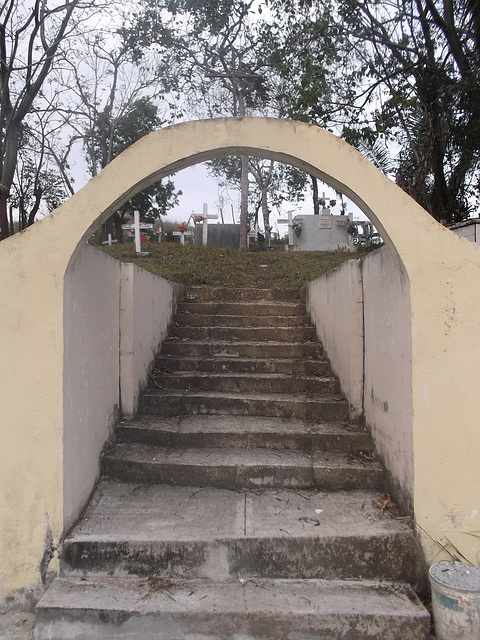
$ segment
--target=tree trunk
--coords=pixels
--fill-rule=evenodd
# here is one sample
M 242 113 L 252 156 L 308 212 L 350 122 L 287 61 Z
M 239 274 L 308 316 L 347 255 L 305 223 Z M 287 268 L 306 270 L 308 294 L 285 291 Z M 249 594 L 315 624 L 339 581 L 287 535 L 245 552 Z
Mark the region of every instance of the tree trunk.
M 248 156 L 241 156 L 241 199 L 240 222 L 240 235 L 239 250 L 244 251 L 248 250 L 247 239 L 248 207 Z
M 9 235 L 8 215 L 7 208 L 7 200 L 8 196 L 0 186 L 0 240 L 6 239 Z
M 262 188 L 262 212 L 264 225 L 265 235 L 265 241 L 267 246 L 270 246 L 271 242 L 271 238 L 269 220 L 268 197 L 266 184 Z
M 312 181 L 313 199 L 313 205 L 314 215 L 320 215 L 320 209 L 318 195 L 318 181 L 316 177 L 312 176 L 310 176 Z
M 122 227 L 124 220 L 122 215 L 116 212 L 113 216 L 113 220 L 115 231 L 115 237 L 118 243 L 122 243 L 123 241 L 123 231 Z

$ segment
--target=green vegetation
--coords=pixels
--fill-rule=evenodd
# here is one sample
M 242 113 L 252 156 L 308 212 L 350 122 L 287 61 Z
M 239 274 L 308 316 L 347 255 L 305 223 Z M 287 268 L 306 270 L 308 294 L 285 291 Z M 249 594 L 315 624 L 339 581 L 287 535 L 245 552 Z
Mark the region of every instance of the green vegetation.
M 150 254 L 145 257 L 136 257 L 131 244 L 115 245 L 103 247 L 103 251 L 124 262 L 132 262 L 151 272 L 184 285 L 204 285 L 255 288 L 273 288 L 292 287 L 301 289 L 310 281 L 333 269 L 349 259 L 361 257 L 363 254 L 340 251 L 332 252 L 287 252 L 283 251 L 259 252 L 240 252 L 226 249 L 171 243 L 147 243 L 141 247 Z

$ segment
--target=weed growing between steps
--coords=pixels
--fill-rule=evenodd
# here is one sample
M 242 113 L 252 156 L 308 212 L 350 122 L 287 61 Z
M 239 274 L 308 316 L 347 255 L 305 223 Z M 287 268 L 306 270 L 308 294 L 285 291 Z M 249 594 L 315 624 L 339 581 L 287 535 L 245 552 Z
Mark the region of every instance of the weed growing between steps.
M 121 245 L 107 246 L 102 249 L 111 256 L 124 262 L 132 262 L 151 272 L 184 285 L 205 285 L 241 288 L 282 288 L 289 287 L 301 289 L 309 282 L 340 265 L 347 260 L 362 257 L 363 254 L 342 251 L 330 252 L 240 252 L 232 250 L 190 245 L 148 243 L 141 248 L 150 254 L 145 257 L 136 257 L 131 243 Z

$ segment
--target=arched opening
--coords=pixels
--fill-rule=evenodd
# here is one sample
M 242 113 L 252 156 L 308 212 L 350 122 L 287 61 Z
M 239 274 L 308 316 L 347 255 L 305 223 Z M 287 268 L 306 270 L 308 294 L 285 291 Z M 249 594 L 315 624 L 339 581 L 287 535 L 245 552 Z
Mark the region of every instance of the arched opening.
M 384 239 L 392 258 L 402 264 L 409 289 L 409 332 L 411 336 L 411 364 L 413 480 L 416 519 L 429 557 L 434 558 L 440 545 L 449 539 L 471 562 L 478 563 L 480 518 L 477 491 L 480 481 L 476 452 L 480 447 L 477 410 L 472 398 L 476 397 L 476 382 L 480 365 L 480 343 L 472 339 L 480 328 L 480 253 L 477 247 L 446 230 L 350 146 L 322 129 L 290 121 L 254 118 L 186 122 L 151 134 L 124 152 L 64 205 L 25 232 L 1 242 L 0 253 L 3 293 L 0 314 L 0 349 L 3 362 L 10 363 L 0 371 L 0 387 L 3 393 L 4 444 L 0 478 L 6 497 L 0 508 L 0 521 L 6 529 L 0 548 L 0 558 L 5 578 L 0 588 L 2 594 L 35 583 L 47 540 L 60 540 L 64 526 L 64 404 L 65 280 L 94 229 L 133 194 L 155 181 L 185 167 L 220 155 L 244 153 L 276 159 L 306 170 L 345 193 L 371 219 Z M 25 403 L 25 380 L 35 381 L 33 399 Z M 25 498 L 19 508 L 17 496 Z
M 404 361 L 409 368 L 409 380 L 403 381 L 411 394 L 411 407 L 406 408 L 410 421 L 406 428 L 409 465 L 404 472 L 410 479 L 417 520 L 427 531 L 426 539 L 441 540 L 441 535 L 429 533 L 430 523 L 444 521 L 437 531 L 452 528 L 444 522 L 445 509 L 433 495 L 449 495 L 453 504 L 464 489 L 458 481 L 456 490 L 448 483 L 434 489 L 429 499 L 429 474 L 436 474 L 441 467 L 440 458 L 447 457 L 452 444 L 444 418 L 458 404 L 450 386 L 442 376 L 442 367 L 459 375 L 465 382 L 460 392 L 464 400 L 471 388 L 466 371 L 474 369 L 480 354 L 466 348 L 461 335 L 465 327 L 451 327 L 452 308 L 471 324 L 477 314 L 467 287 L 478 286 L 479 260 L 475 247 L 462 244 L 425 212 L 422 208 L 350 146 L 324 130 L 304 124 L 270 119 L 245 118 L 187 123 L 151 134 L 131 147 L 99 176 L 98 184 L 91 183 L 91 191 L 98 203 L 85 218 L 75 249 L 86 240 L 96 224 L 104 220 L 131 195 L 155 181 L 193 164 L 228 154 L 245 154 L 277 160 L 304 170 L 347 195 L 376 226 L 401 274 L 398 285 L 409 304 L 402 318 L 409 339 Z M 443 453 L 435 461 L 429 456 L 428 450 L 433 435 Z M 385 411 L 387 406 L 372 390 L 371 401 Z M 472 436 L 474 417 L 469 408 L 467 432 Z M 461 281 L 452 276 L 460 262 L 463 268 Z M 465 543 L 471 556 L 473 546 L 470 539 L 463 538 L 461 545 Z M 474 499 L 470 494 L 464 504 Z
M 389 187 L 399 190 L 359 154 L 330 134 L 317 128 L 280 121 L 249 119 L 190 123 L 153 133 L 134 145 L 111 164 L 98 178 L 104 180 L 101 197 L 111 191 L 101 213 L 85 228 L 70 261 L 66 278 L 74 271 L 82 247 L 95 227 L 112 214 L 114 210 L 135 193 L 156 181 L 197 163 L 234 153 L 267 158 L 297 167 L 344 193 L 371 219 L 380 231 L 393 255 L 394 269 L 402 269 L 402 279 L 406 282 L 405 305 L 409 307 L 408 279 L 398 258 L 398 254 L 379 213 L 375 213 L 367 198 Z M 103 419 L 103 436 L 91 434 L 92 450 L 88 451 L 86 437 L 80 449 L 80 435 L 92 422 L 92 417 L 85 417 L 82 422 L 83 427 L 79 429 L 79 412 L 74 406 L 70 413 L 77 416 L 76 421 L 65 420 L 64 429 L 70 435 L 65 438 L 65 512 L 67 526 L 91 488 L 84 489 L 74 500 L 74 496 L 82 484 L 81 477 L 90 466 L 90 478 L 95 476 L 95 464 L 108 422 L 114 421 L 110 414 Z M 343 361 L 334 365 L 355 414 L 361 414 L 363 405 L 364 358 L 362 353 L 355 353 L 356 361 L 352 366 L 353 346 L 343 356 Z M 336 330 L 331 333 L 327 350 L 335 355 L 337 343 L 347 343 L 353 334 L 363 335 L 363 310 L 360 314 L 358 304 L 363 304 L 361 277 L 342 283 L 349 296 L 353 286 L 357 288 L 355 314 L 329 314 L 336 319 Z M 412 453 L 411 395 L 398 399 L 404 406 L 402 430 L 406 447 L 402 454 L 407 479 L 403 488 L 409 495 L 405 502 L 411 504 L 413 466 Z M 407 386 L 410 379 L 410 335 L 405 338 L 406 362 L 402 363 Z M 82 388 L 82 379 L 76 377 L 77 370 L 66 367 L 65 379 L 74 388 Z M 88 395 L 93 398 L 100 385 L 95 383 L 90 390 L 83 385 L 86 397 L 76 400 L 79 406 L 88 406 Z M 84 285 L 77 283 L 73 288 L 69 287 L 66 303 L 70 308 Z M 112 296 L 112 291 L 106 288 L 95 303 L 99 310 Z M 375 180 L 379 183 L 371 189 L 356 190 L 349 182 L 375 185 Z M 83 330 L 69 331 L 66 344 L 70 345 Z M 97 349 L 93 348 L 84 358 L 86 362 L 94 363 Z M 94 366 L 91 377 L 107 362 L 106 356 Z M 312 290 L 308 304 L 314 310 L 316 292 Z M 100 322 L 100 311 L 92 319 L 92 327 Z M 329 323 L 323 316 L 317 318 L 322 327 Z M 105 387 L 109 372 L 103 371 L 102 383 Z M 350 172 L 344 169 L 351 162 L 356 161 Z M 109 333 L 113 327 L 108 324 L 103 333 Z M 85 290 L 84 300 L 94 295 Z M 114 372 L 117 363 L 111 361 L 110 367 Z M 382 402 L 384 406 L 393 402 L 384 398 Z M 355 174 L 362 171 L 368 175 L 361 177 Z M 95 186 L 96 178 L 85 189 Z M 393 461 L 395 456 L 392 450 L 389 457 Z M 328 341 L 325 333 L 322 342 Z M 217 140 L 212 132 L 217 130 Z M 86 262 L 92 263 L 93 255 Z M 97 288 L 101 282 L 96 278 Z M 71 290 L 76 292 L 72 299 Z M 85 452 L 83 460 L 80 451 Z M 69 315 L 66 307 L 65 318 Z

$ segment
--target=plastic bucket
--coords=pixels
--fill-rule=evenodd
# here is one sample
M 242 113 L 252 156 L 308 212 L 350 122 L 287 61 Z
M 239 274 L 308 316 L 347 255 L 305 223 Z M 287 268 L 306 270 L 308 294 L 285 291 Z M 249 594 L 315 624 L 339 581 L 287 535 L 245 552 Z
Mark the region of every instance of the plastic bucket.
M 455 562 L 441 562 L 430 567 L 429 578 L 432 590 L 432 605 L 434 626 L 437 640 L 480 640 L 480 569 L 474 567 L 465 563 Z

